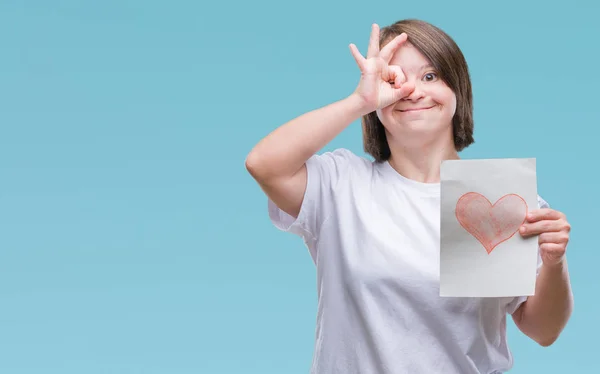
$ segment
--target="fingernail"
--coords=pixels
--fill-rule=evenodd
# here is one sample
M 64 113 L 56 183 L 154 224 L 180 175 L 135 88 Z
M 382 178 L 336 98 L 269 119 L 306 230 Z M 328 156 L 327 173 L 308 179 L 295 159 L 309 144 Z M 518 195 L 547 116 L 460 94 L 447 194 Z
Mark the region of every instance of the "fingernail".
M 526 229 L 525 226 L 521 226 L 520 231 L 521 233 L 525 233 Z

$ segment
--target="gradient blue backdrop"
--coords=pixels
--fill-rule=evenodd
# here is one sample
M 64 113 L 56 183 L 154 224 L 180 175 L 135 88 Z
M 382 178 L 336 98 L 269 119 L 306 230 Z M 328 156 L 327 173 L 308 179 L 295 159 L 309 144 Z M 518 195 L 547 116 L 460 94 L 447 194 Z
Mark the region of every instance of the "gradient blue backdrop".
M 599 94 L 598 7 L 589 2 L 506 1 L 495 3 L 456 1 L 401 2 L 315 1 L 244 1 L 226 2 L 114 0 L 96 1 L 1 1 L 0 8 L 0 372 L 9 374 L 184 373 L 307 373 L 312 355 L 316 308 L 315 269 L 300 239 L 275 230 L 268 221 L 265 198 L 244 169 L 245 155 L 260 138 L 294 116 L 347 96 L 358 82 L 358 71 L 347 47 L 353 41 L 365 52 L 372 21 L 384 26 L 401 18 L 418 17 L 442 27 L 456 39 L 470 63 L 475 95 L 476 143 L 462 154 L 464 158 L 537 157 L 539 193 L 569 217 L 573 228 L 569 256 L 577 308 L 564 334 L 551 348 L 541 348 L 510 326 L 510 341 L 516 361 L 513 373 L 596 372 L 599 327 L 597 223 Z M 346 147 L 362 153 L 360 126 L 356 122 L 326 148 Z

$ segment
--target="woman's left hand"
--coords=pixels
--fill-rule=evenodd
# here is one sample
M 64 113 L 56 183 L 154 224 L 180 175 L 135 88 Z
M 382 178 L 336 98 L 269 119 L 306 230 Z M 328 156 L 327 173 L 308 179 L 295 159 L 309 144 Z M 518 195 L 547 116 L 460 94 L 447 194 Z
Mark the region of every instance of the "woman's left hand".
M 539 240 L 540 254 L 544 265 L 548 265 L 552 266 L 562 264 L 566 255 L 566 250 L 570 237 L 570 232 L 571 228 L 564 213 L 548 208 L 529 211 L 525 222 L 520 229 L 521 235 L 525 237 L 539 235 Z

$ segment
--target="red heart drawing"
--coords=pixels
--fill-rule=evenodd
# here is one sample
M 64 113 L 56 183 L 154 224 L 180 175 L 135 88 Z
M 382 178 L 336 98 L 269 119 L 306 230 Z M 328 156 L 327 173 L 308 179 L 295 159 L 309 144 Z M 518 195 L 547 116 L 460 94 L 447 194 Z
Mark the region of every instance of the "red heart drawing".
M 508 194 L 500 198 L 497 202 L 492 205 L 488 199 L 479 193 L 473 192 L 469 192 L 460 197 L 456 205 L 455 214 L 461 226 L 481 243 L 489 254 L 501 243 L 511 238 L 519 229 L 526 219 L 527 210 L 527 205 L 524 199 L 518 195 L 514 194 Z

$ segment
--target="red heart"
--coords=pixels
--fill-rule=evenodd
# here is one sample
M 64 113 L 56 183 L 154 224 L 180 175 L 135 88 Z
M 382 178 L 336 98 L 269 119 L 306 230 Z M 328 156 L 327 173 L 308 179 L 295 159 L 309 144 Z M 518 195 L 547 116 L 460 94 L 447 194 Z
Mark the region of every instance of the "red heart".
M 458 220 L 462 227 L 479 241 L 484 247 L 489 255 L 496 246 L 511 238 L 525 221 L 527 212 L 527 205 L 524 199 L 518 195 L 514 194 L 508 194 L 500 198 L 497 202 L 492 205 L 488 199 L 479 193 L 469 192 L 460 197 L 456 205 L 455 213 Z

